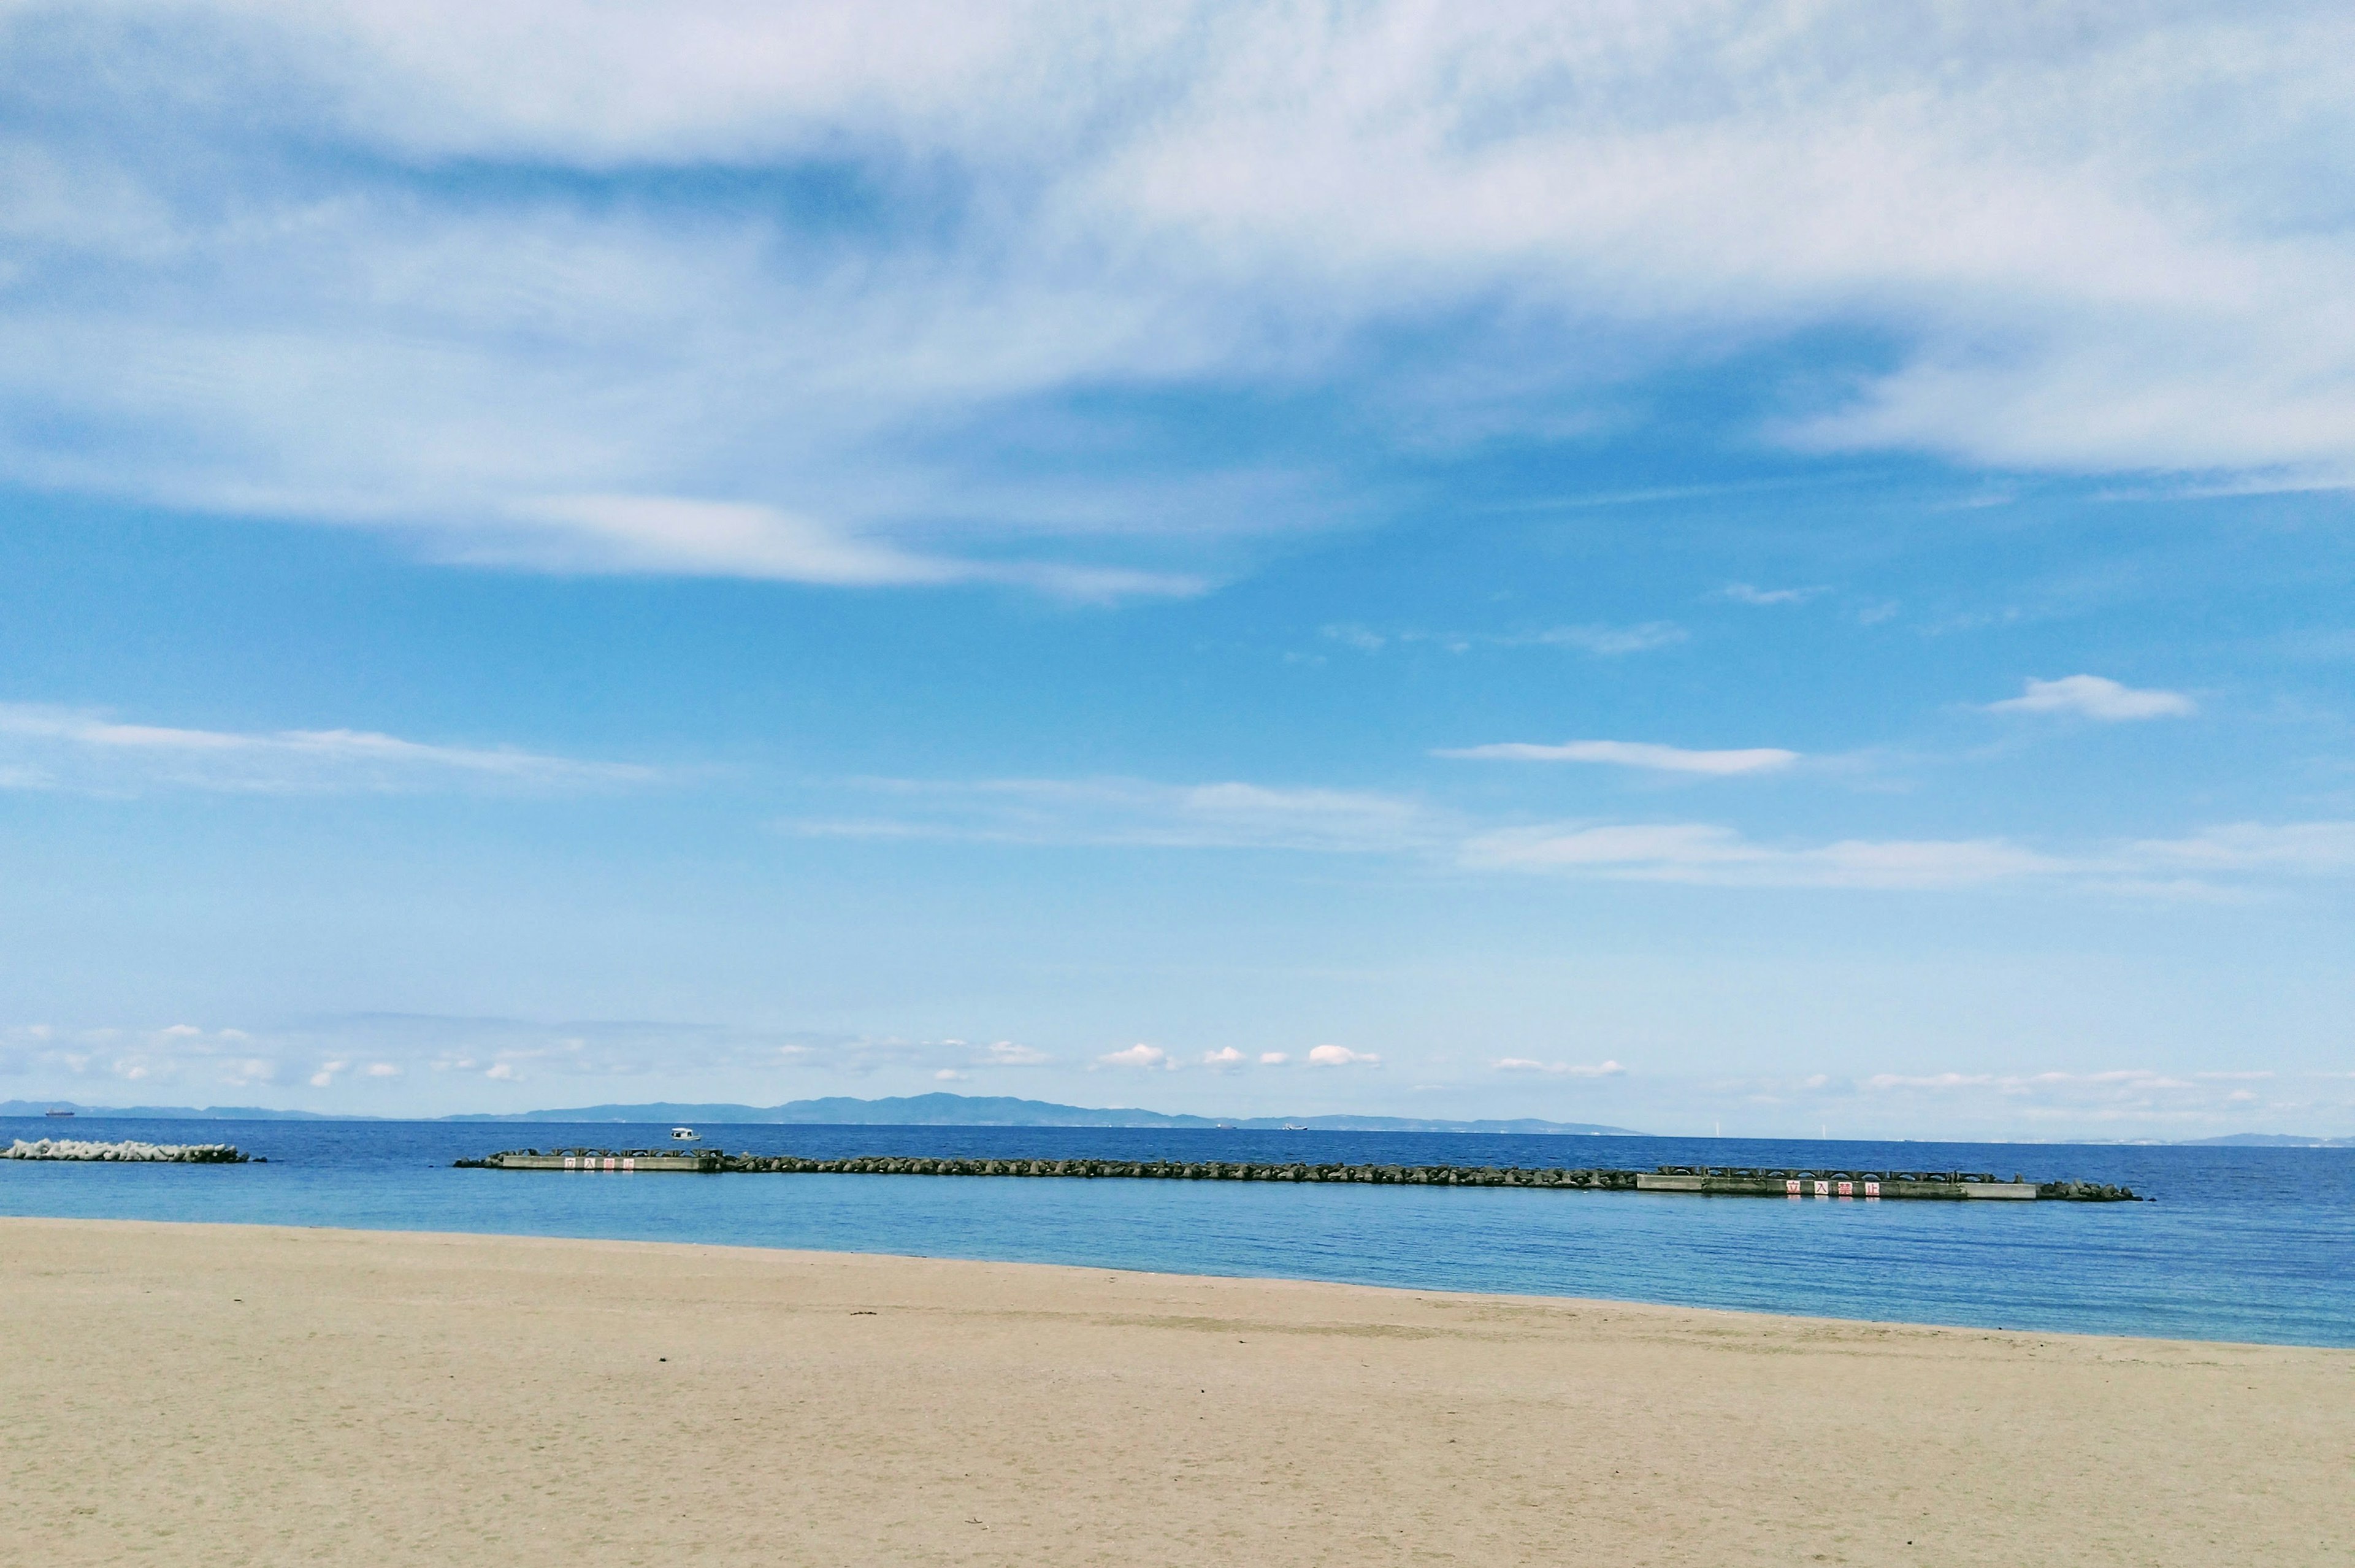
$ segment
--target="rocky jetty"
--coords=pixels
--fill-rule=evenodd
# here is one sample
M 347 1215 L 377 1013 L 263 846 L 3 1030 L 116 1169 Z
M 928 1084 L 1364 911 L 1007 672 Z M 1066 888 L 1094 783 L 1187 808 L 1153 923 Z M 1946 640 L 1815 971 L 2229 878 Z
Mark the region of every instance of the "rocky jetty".
M 2038 1183 L 2039 1199 L 2075 1201 L 2141 1201 L 2139 1195 L 2124 1186 L 2068 1180 Z
M 453 1162 L 459 1168 L 516 1170 L 882 1175 L 1341 1183 L 1631 1191 L 1689 1191 L 1710 1195 L 1921 1199 L 2050 1199 L 2078 1201 L 2132 1201 L 2137 1196 L 2124 1187 L 2070 1181 L 2030 1183 L 2019 1176 L 2004 1182 L 1991 1173 L 1773 1169 L 1663 1166 L 1649 1173 L 1614 1168 L 1277 1162 L 989 1158 L 863 1156 L 830 1159 L 728 1153 L 715 1148 L 674 1149 L 520 1149 Z
M 108 1142 L 46 1138 L 37 1140 L 16 1140 L 0 1157 L 12 1159 L 65 1161 L 153 1163 L 245 1163 L 250 1157 L 231 1145 L 220 1144 L 174 1146 L 132 1141 Z
M 724 1156 L 721 1168 L 730 1171 L 811 1174 L 858 1174 L 1315 1182 L 1495 1187 L 1537 1187 L 1634 1190 L 1635 1172 L 1591 1168 L 1228 1162 L 1127 1161 L 1095 1159 L 964 1159 L 874 1156 L 811 1160 L 794 1156 Z

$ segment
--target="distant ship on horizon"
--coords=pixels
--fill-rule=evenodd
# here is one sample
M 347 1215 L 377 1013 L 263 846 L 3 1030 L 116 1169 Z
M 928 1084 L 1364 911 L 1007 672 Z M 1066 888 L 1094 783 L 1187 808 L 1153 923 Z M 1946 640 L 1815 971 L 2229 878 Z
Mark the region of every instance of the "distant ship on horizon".
M 61 1108 L 50 1108 L 44 1113 L 48 1117 L 73 1117 L 76 1114 L 75 1110 Z

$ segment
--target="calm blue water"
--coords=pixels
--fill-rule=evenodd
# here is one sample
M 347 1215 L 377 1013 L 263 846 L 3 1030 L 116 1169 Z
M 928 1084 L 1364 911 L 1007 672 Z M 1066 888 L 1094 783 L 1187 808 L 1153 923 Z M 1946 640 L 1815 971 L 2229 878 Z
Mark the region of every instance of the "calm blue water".
M 2159 1200 L 2141 1204 L 1823 1202 L 1604 1193 L 1248 1183 L 858 1176 L 590 1177 L 450 1169 L 450 1160 L 517 1147 L 647 1147 L 666 1142 L 667 1126 L 0 1119 L 0 1138 L 55 1136 L 232 1142 L 271 1163 L 235 1167 L 101 1166 L 0 1161 L 0 1213 L 644 1239 L 1055 1263 L 1183 1273 L 1303 1277 L 1431 1289 L 1565 1295 L 1884 1320 L 2355 1347 L 2355 1151 L 1216 1131 L 704 1125 L 708 1145 L 760 1153 L 1335 1161 L 1646 1168 L 1662 1163 L 1970 1169 L 2125 1183 Z

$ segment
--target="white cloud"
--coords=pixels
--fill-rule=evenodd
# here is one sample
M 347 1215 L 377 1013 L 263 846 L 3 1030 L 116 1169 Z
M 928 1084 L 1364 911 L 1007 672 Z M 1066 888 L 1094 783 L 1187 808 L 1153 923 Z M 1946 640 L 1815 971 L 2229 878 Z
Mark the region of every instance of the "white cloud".
M 1346 383 L 1401 432 L 1589 429 L 1610 378 L 1685 366 L 1826 326 L 1874 341 L 1881 361 L 1785 404 L 1779 432 L 1805 446 L 1925 449 L 1984 464 L 2346 479 L 2355 465 L 2355 229 L 2312 152 L 2350 134 L 2355 22 L 2320 0 L 2096 10 L 1954 7 L 1932 27 L 1865 0 L 1760 9 L 1712 0 L 1606 5 L 945 7 L 932 0 L 581 7 L 553 0 L 225 0 L 176 6 L 164 27 L 135 5 L 29 1 L 5 13 L 7 59 L 54 110 L 18 117 L 0 152 L 0 219 L 18 275 L 0 333 L 0 425 L 44 433 L 0 443 L 0 471 L 19 482 L 197 507 L 421 529 L 439 551 L 577 570 L 708 571 L 868 584 L 1000 580 L 1100 594 L 1172 584 L 1115 547 L 1324 521 L 1278 475 L 1135 475 L 1084 454 L 1119 446 L 1125 409 L 1019 475 L 995 459 L 1032 412 L 1083 389 Z M 1383 329 L 1451 323 L 1457 362 L 1413 374 L 1366 362 Z M 665 190 L 677 170 L 762 181 L 763 199 L 696 205 Z M 576 504 L 581 496 L 659 499 L 660 525 Z
M 517 1081 L 520 1076 L 512 1065 L 505 1061 L 495 1063 L 485 1072 L 484 1076 L 488 1079 L 496 1081 L 510 1082 Z
M 1575 825 L 1505 829 L 1476 835 L 1462 847 L 1464 862 L 1474 867 L 1710 885 L 1936 890 L 2041 881 L 2144 896 L 2166 896 L 2229 888 L 2255 878 L 2355 876 L 2355 822 L 2324 821 L 2288 825 L 2235 824 L 2179 839 L 2135 840 L 2087 847 L 2071 855 L 2051 855 L 2003 839 L 1849 840 L 1793 846 L 1761 843 L 1722 825 L 1696 823 Z
M 1328 624 L 1320 629 L 1322 636 L 1361 652 L 1369 653 L 1379 652 L 1386 645 L 1387 638 L 1361 625 L 1352 624 Z
M 2161 690 L 2131 688 L 2104 677 L 2081 674 L 2049 681 L 2030 677 L 2026 681 L 2023 695 L 1987 705 L 1989 712 L 2063 713 L 2106 722 L 2188 716 L 2197 711 L 2194 701 L 2183 694 Z
M 1859 1081 L 1857 1087 L 1870 1096 L 1932 1096 L 1955 1115 L 1977 1100 L 1992 1114 L 2031 1123 L 2118 1124 L 2179 1127 L 2180 1136 L 2200 1126 L 2247 1125 L 2240 1118 L 2267 1104 L 2264 1092 L 2245 1085 L 2276 1081 L 2273 1072 L 2170 1072 L 2145 1069 L 2116 1069 L 2093 1072 L 1975 1072 L 1881 1073 Z M 2295 1093 L 2274 1104 L 2275 1111 L 2307 1112 L 2311 1107 Z
M 1283 1065 L 1290 1061 L 1289 1053 L 1279 1051 L 1269 1051 L 1261 1053 L 1258 1059 L 1262 1065 Z
M 2122 867 L 2159 871 L 2340 875 L 2355 873 L 2355 821 L 2318 821 L 2283 825 L 2246 823 L 2219 827 L 2182 838 L 2136 841 L 2125 847 L 2115 857 Z
M 935 1072 L 932 1076 L 936 1082 L 961 1082 L 970 1079 L 970 1073 L 959 1070 L 943 1068 Z
M 1242 1066 L 1247 1060 L 1243 1052 L 1231 1046 L 1211 1051 L 1206 1051 L 1201 1058 L 1202 1064 L 1214 1070 L 1228 1071 Z
M 564 571 L 732 575 L 853 586 L 943 582 L 959 575 L 956 563 L 919 555 L 887 544 L 863 540 L 809 517 L 791 515 L 771 507 L 660 496 L 591 495 L 538 498 L 513 504 L 509 515 L 538 527 L 509 540 L 470 546 L 475 559 L 526 562 Z
M 1795 752 L 1772 748 L 1729 750 L 1689 750 L 1663 744 L 1599 740 L 1548 744 L 1508 742 L 1436 751 L 1433 755 L 1450 758 L 1595 763 L 1658 771 L 1723 776 L 1774 771 L 1787 767 L 1799 757 Z
M 1308 1051 L 1307 1060 L 1312 1066 L 1338 1067 L 1356 1065 L 1379 1065 L 1382 1058 L 1376 1054 L 1361 1052 L 1336 1044 L 1320 1044 Z
M 1625 626 L 1594 625 L 1561 626 L 1536 633 L 1516 635 L 1509 635 L 1486 639 L 1501 644 L 1572 647 L 1602 656 L 1619 656 L 1660 649 L 1684 642 L 1689 635 L 1684 629 L 1670 623 L 1655 622 Z
M 1721 825 L 1684 823 L 1515 828 L 1477 835 L 1463 847 L 1464 862 L 1476 868 L 1572 873 L 1627 880 L 1721 885 L 1933 889 L 1984 885 L 2061 872 L 2067 864 L 1998 839 L 1846 841 L 1793 848 L 1759 844 Z
M 1769 606 L 1801 603 L 1826 592 L 1822 586 L 1765 590 L 1744 582 L 1732 582 L 1719 591 L 1718 597 L 1734 603 L 1755 606 Z
M 1097 1061 L 1106 1065 L 1148 1069 L 1156 1068 L 1174 1069 L 1175 1063 L 1170 1061 L 1166 1050 L 1141 1042 L 1127 1049 L 1101 1055 Z
M 393 1064 L 380 1061 L 369 1064 L 365 1070 L 366 1075 L 374 1078 L 384 1079 L 400 1076 L 402 1069 Z
M 1137 594 L 1189 594 L 1202 590 L 1202 580 L 1185 575 L 1037 562 L 991 562 L 922 553 L 767 506 L 649 496 L 570 496 L 516 502 L 508 512 L 522 526 L 511 533 L 469 534 L 447 547 L 452 558 L 485 563 L 526 564 L 559 571 L 725 576 L 858 587 L 930 585 L 971 581 L 1012 583 L 1080 599 L 1107 599 Z
M 1654 622 L 1628 625 L 1581 624 L 1504 632 L 1440 632 L 1414 629 L 1380 633 L 1355 624 L 1329 624 L 1319 629 L 1326 638 L 1369 654 L 1380 651 L 1391 644 L 1434 645 L 1452 654 L 1465 654 L 1479 648 L 1569 648 L 1601 656 L 1616 657 L 1671 646 L 1689 639 L 1685 629 L 1672 623 Z
M 858 781 L 853 788 L 892 809 L 888 816 L 801 819 L 785 825 L 793 831 L 814 836 L 891 838 L 943 837 L 1013 843 L 1115 845 L 1169 848 L 1252 848 L 1361 852 L 1398 851 L 1429 843 L 1447 830 L 1445 816 L 1409 798 L 1362 791 L 1267 786 L 1237 782 L 1172 785 L 1132 779 L 1031 780 L 948 783 L 888 780 Z
M 0 755 L 13 758 L 11 772 L 18 786 L 115 794 L 155 786 L 261 793 L 350 791 L 395 792 L 450 786 L 530 790 L 627 787 L 658 780 L 657 770 L 632 764 L 583 761 L 505 747 L 486 748 L 429 744 L 376 732 L 344 730 L 240 732 L 118 722 L 95 710 L 0 702 Z
M 938 837 L 1013 844 L 1264 849 L 1406 857 L 1462 869 L 1718 886 L 1948 890 L 2041 883 L 2144 898 L 2236 898 L 2266 879 L 2355 875 L 2355 822 L 2225 825 L 2174 839 L 2111 840 L 2048 850 L 2001 837 L 1766 840 L 1726 823 L 1582 821 L 1489 826 L 1464 813 L 1402 796 L 1365 792 L 1243 784 L 1167 785 L 1135 780 L 1031 780 L 950 784 L 868 779 L 850 786 L 895 808 L 890 816 L 802 819 L 783 825 L 794 833 L 884 839 Z M 1746 752 L 1680 752 L 1663 747 L 1679 771 L 1752 756 Z M 1518 748 L 1476 748 L 1478 754 L 1519 755 Z
M 1626 1069 L 1614 1060 L 1591 1064 L 1578 1064 L 1561 1061 L 1550 1062 L 1522 1058 L 1504 1058 L 1492 1063 L 1496 1070 L 1513 1072 L 1534 1072 L 1558 1076 L 1601 1077 L 1624 1075 Z
M 986 1048 L 986 1058 L 991 1065 L 1027 1066 L 1042 1064 L 1051 1060 L 1047 1052 L 1011 1041 L 1000 1040 Z

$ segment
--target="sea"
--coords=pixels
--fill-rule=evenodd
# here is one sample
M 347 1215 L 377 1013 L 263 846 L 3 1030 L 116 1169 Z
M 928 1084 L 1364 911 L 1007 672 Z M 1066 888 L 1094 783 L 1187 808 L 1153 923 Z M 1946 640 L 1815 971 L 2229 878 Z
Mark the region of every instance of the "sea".
M 1949 1143 L 1241 1130 L 703 1125 L 704 1147 L 762 1154 L 1331 1162 L 1650 1168 L 1660 1164 L 1967 1170 L 2126 1184 L 2152 1200 L 2128 1203 L 1785 1200 L 1622 1192 L 1165 1180 L 834 1175 L 589 1176 L 453 1168 L 453 1161 L 509 1148 L 666 1147 L 668 1125 L 176 1120 L 0 1118 L 0 1142 L 47 1137 L 232 1143 L 268 1163 L 209 1166 L 0 1162 L 0 1214 L 607 1238 L 1076 1264 L 1114 1270 L 1317 1279 L 1434 1291 L 1529 1294 L 1994 1328 L 2355 1347 L 2355 1148 Z

